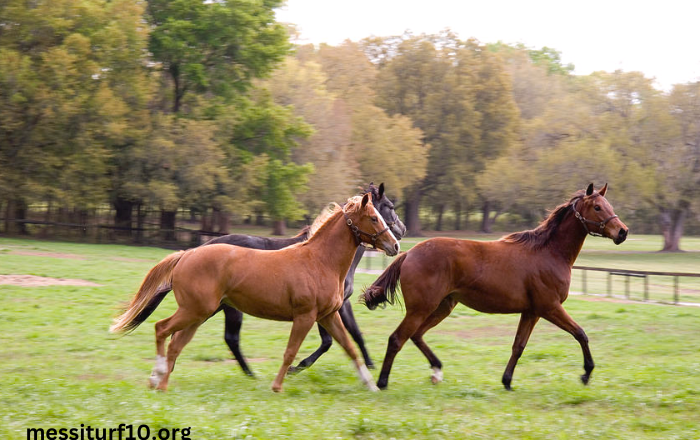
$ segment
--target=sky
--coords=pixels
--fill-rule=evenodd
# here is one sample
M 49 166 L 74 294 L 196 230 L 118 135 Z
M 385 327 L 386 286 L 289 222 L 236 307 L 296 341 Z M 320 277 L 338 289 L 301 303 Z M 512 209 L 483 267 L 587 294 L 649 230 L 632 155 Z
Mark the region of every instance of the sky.
M 642 71 L 646 77 L 655 79 L 655 87 L 668 91 L 672 85 L 700 80 L 700 1 L 696 0 L 586 0 L 423 0 L 287 0 L 287 5 L 277 10 L 277 21 L 296 24 L 301 33 L 300 43 L 327 44 L 336 45 L 345 40 L 358 41 L 365 37 L 401 35 L 408 30 L 415 34 L 435 34 L 448 27 L 462 39 L 475 38 L 483 43 L 522 43 L 528 47 L 538 49 L 546 46 L 560 51 L 564 64 L 574 63 L 576 74 L 586 75 L 596 71 Z

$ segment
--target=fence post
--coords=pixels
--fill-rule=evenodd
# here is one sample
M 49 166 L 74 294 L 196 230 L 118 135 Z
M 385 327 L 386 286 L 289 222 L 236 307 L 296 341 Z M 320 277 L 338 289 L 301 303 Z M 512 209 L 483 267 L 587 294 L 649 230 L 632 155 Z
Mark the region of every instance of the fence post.
M 608 297 L 611 297 L 612 295 L 612 273 L 610 272 L 608 272 Z
M 644 279 L 644 301 L 648 301 L 649 297 L 648 292 L 648 276 L 645 276 Z
M 586 270 L 582 270 L 582 285 L 583 293 L 586 294 L 587 292 L 587 281 L 586 276 L 587 272 Z
M 679 278 L 680 277 L 676 276 L 674 278 L 674 302 L 676 305 L 679 301 Z
M 625 285 L 625 294 L 627 299 L 631 298 L 630 297 L 630 276 L 626 276 Z

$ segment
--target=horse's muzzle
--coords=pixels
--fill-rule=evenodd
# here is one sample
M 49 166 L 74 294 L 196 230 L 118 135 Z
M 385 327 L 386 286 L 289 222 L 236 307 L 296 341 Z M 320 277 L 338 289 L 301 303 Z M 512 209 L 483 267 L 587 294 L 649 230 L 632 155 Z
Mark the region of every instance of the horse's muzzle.
M 398 242 L 397 242 L 392 246 L 388 246 L 384 249 L 385 253 L 389 256 L 394 256 L 398 254 L 400 250 L 400 246 Z
M 613 242 L 617 245 L 623 243 L 626 239 L 628 235 L 628 230 L 624 228 L 621 228 L 618 233 L 617 237 L 614 238 Z

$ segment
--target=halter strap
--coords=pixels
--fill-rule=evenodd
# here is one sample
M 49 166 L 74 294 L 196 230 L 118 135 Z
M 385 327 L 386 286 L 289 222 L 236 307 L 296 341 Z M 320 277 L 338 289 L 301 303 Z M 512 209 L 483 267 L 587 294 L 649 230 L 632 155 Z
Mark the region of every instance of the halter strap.
M 389 230 L 388 226 L 379 232 L 371 234 L 361 230 L 357 227 L 347 215 L 343 210 L 343 214 L 347 224 L 354 236 L 358 247 L 362 244 L 362 236 L 368 236 L 369 242 L 375 250 L 376 248 L 376 244 L 379 236 Z
M 597 236 L 601 237 L 603 236 L 602 232 L 609 221 L 615 218 L 618 218 L 618 215 L 613 215 L 609 217 L 603 221 L 598 222 L 587 219 L 580 214 L 576 209 L 576 203 L 583 197 L 578 197 L 573 201 L 571 205 L 573 209 L 575 217 L 580 221 L 587 233 L 592 236 Z M 598 232 L 591 231 L 586 224 L 598 225 L 599 229 Z

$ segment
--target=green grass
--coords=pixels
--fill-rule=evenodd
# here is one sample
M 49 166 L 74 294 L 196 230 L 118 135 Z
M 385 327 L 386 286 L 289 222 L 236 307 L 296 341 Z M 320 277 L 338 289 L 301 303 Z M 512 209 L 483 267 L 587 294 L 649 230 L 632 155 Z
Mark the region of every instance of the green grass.
M 280 364 L 291 324 L 244 317 L 242 346 L 258 378 L 244 377 L 224 344 L 222 318 L 217 316 L 205 323 L 179 359 L 167 394 L 150 391 L 146 384 L 154 359 L 153 323 L 175 311 L 174 299 L 170 295 L 152 317 L 131 335 L 117 338 L 106 331 L 121 302 L 128 300 L 153 264 L 170 252 L 164 249 L 0 239 L 0 274 L 25 274 L 90 280 L 103 287 L 52 286 L 31 288 L 0 285 L 0 439 L 25 439 L 27 428 L 80 428 L 81 424 L 113 429 L 120 424 L 148 424 L 152 430 L 191 427 L 191 439 L 270 438 L 398 438 L 640 439 L 699 438 L 700 388 L 697 379 L 700 368 L 700 307 L 611 302 L 571 296 L 565 307 L 588 334 L 596 366 L 589 386 L 583 386 L 578 379 L 583 370 L 580 348 L 572 337 L 546 322 L 539 322 L 514 374 L 513 392 L 504 391 L 500 382 L 519 317 L 512 315 L 485 315 L 461 306 L 425 338 L 444 363 L 445 382 L 433 387 L 427 362 L 410 342 L 396 358 L 387 392 L 371 393 L 363 388 L 343 351 L 336 344 L 310 370 L 286 379 L 284 394 L 272 394 L 269 387 Z M 637 237 L 617 248 L 606 240 L 589 238 L 577 265 L 698 272 L 699 239 L 686 239 L 686 254 L 657 254 L 657 237 Z M 355 313 L 375 362 L 381 363 L 387 338 L 404 316 L 400 306 L 371 312 L 355 304 Z M 308 355 L 320 341 L 313 329 L 299 354 Z M 372 282 L 376 275 L 357 274 L 356 290 Z

